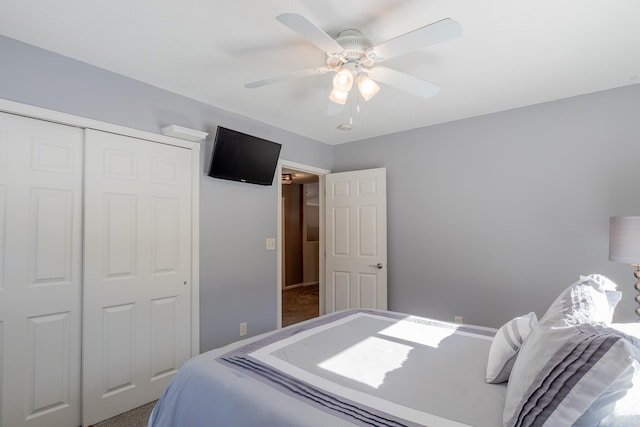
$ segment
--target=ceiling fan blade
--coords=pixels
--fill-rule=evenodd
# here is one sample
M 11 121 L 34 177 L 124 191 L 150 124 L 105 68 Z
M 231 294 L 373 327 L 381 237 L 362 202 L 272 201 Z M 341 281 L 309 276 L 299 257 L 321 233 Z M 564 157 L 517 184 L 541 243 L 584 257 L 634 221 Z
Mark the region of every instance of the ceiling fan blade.
M 326 53 L 337 53 L 342 52 L 342 48 L 333 38 L 302 15 L 295 13 L 284 13 L 276 17 L 277 20 L 309 41 Z
M 426 98 L 432 97 L 437 94 L 440 88 L 438 85 L 416 78 L 404 73 L 386 67 L 378 66 L 371 69 L 368 74 L 374 80 L 388 85 L 409 93 Z
M 405 54 L 412 51 L 420 49 L 427 46 L 442 42 L 461 36 L 462 32 L 462 28 L 460 24 L 452 19 L 446 18 L 394 38 L 369 49 L 368 54 L 377 62 Z
M 320 75 L 330 71 L 328 67 L 322 66 L 324 67 L 317 67 L 300 70 L 256 81 L 251 82 L 244 84 L 245 88 L 256 88 L 284 81 L 307 76 L 312 75 Z

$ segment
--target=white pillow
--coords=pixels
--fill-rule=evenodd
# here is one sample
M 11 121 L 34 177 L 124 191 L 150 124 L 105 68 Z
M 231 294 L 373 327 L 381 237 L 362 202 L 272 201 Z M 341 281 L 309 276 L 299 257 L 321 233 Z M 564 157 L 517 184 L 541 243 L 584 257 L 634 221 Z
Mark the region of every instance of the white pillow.
M 630 336 L 635 338 L 640 339 L 640 323 L 613 323 L 609 326 L 612 328 L 620 331 Z
M 598 425 L 598 427 L 640 426 L 640 405 L 637 404 L 640 402 L 640 362 L 634 361 L 632 368 L 631 388 L 625 391 L 621 391 L 624 395 L 612 404 L 613 409 Z
M 540 324 L 554 324 L 559 322 L 565 325 L 575 325 L 583 323 L 603 323 L 607 325 L 611 323 L 614 310 L 621 297 L 621 293 L 616 291 L 616 284 L 604 276 L 597 274 L 592 274 L 588 276 L 580 276 L 579 280 L 563 291 L 551 305 L 545 314 L 540 320 Z
M 640 405 L 637 403 L 640 402 L 640 361 L 634 361 L 634 371 L 632 380 L 632 386 L 623 397 L 616 402 L 614 409 L 610 415 L 603 419 L 599 427 L 618 427 L 623 425 L 628 426 L 640 426 Z M 613 323 L 610 328 L 618 330 L 636 339 L 640 342 L 640 323 Z
M 632 379 L 632 388 L 628 390 L 626 394 L 615 403 L 615 407 L 611 414 L 602 420 L 598 427 L 640 426 L 640 405 L 637 404 L 640 402 L 640 361 L 634 361 L 634 375 Z M 611 327 L 639 340 L 640 340 L 640 323 L 612 323 Z
M 511 370 L 516 359 L 517 354 L 524 341 L 529 335 L 534 327 L 538 325 L 538 321 L 536 313 L 532 312 L 526 315 L 514 318 L 502 326 L 497 332 L 492 342 L 489 353 L 486 372 L 486 382 L 496 384 L 508 381 Z

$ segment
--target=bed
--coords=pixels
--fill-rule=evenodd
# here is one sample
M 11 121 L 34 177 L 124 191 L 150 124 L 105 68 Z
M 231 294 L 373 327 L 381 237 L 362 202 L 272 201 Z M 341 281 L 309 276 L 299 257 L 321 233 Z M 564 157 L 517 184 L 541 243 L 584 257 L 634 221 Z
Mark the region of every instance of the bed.
M 534 312 L 517 317 L 498 329 L 456 324 L 394 312 L 373 310 L 350 310 L 334 313 L 204 353 L 190 360 L 180 369 L 154 408 L 148 427 L 203 426 L 429 426 L 433 427 L 557 426 L 638 426 L 640 421 L 638 412 L 640 341 L 634 334 L 640 331 L 630 325 L 616 329 L 610 324 L 612 312 L 620 297 L 601 276 L 592 275 L 580 280 L 565 290 L 539 322 Z M 609 323 L 603 322 L 595 316 L 605 316 Z

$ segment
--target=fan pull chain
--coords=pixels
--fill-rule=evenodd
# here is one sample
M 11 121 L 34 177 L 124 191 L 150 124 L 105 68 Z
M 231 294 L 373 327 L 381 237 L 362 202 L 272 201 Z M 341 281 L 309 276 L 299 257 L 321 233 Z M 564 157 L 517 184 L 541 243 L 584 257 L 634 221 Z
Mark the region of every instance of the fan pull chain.
M 353 123 L 353 96 L 350 97 L 349 114 L 349 122 L 352 127 Z M 356 101 L 358 110 L 359 108 L 359 104 L 357 100 Z M 356 92 L 356 96 L 357 98 L 357 94 Z M 353 91 L 352 92 L 353 94 Z
M 356 112 L 359 113 L 360 113 L 360 91 L 355 88 L 353 88 L 352 91 L 356 93 Z M 359 70 L 357 75 L 360 75 L 360 71 Z M 356 69 L 358 70 L 358 65 Z

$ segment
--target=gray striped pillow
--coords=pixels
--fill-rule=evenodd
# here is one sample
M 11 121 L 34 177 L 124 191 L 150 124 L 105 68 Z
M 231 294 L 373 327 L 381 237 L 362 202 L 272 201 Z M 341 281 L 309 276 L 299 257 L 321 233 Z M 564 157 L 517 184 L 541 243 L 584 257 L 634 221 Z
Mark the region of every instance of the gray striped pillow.
M 517 354 L 524 341 L 529 335 L 532 329 L 538 325 L 538 320 L 535 313 L 531 312 L 526 315 L 514 318 L 502 326 L 497 332 L 493 340 L 489 353 L 486 372 L 486 382 L 496 384 L 508 381 L 510 373 L 517 356 Z
M 575 326 L 548 327 L 542 324 L 532 332 L 518 356 L 508 386 L 503 420 L 506 427 L 545 426 L 596 425 L 613 410 L 613 404 L 624 395 L 632 385 L 631 380 L 634 368 L 634 360 L 640 360 L 640 341 L 613 329 L 597 324 L 583 324 Z

